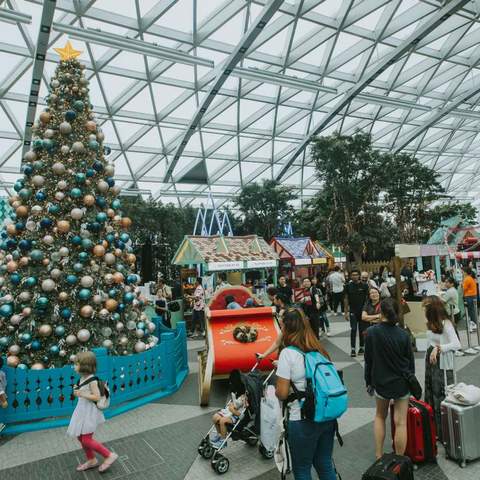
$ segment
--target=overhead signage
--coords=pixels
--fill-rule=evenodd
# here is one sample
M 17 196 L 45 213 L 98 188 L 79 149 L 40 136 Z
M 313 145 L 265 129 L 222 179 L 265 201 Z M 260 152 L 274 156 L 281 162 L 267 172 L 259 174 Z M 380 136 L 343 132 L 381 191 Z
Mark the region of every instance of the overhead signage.
M 232 261 L 230 262 L 211 262 L 207 264 L 208 271 L 212 272 L 213 271 L 237 270 L 239 270 L 243 269 L 244 262 L 242 261 Z
M 277 266 L 277 261 L 275 260 L 252 260 L 246 262 L 246 268 L 273 268 Z
M 295 259 L 295 265 L 299 266 L 310 265 L 311 265 L 312 261 L 310 258 L 307 258 L 303 259 Z
M 322 257 L 320 258 L 313 258 L 313 264 L 316 265 L 321 264 L 325 264 L 327 263 L 327 259 Z

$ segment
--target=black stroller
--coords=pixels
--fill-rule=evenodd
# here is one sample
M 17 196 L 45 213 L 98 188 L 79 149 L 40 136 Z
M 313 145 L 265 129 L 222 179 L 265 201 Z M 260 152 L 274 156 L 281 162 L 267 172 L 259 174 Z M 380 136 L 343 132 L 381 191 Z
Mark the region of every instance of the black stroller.
M 248 446 L 254 447 L 258 444 L 260 435 L 260 404 L 264 389 L 275 371 L 272 371 L 265 380 L 257 370 L 258 362 L 249 373 L 244 374 L 238 370 L 234 370 L 230 373 L 229 384 L 229 391 L 238 394 L 246 393 L 248 403 L 247 407 L 236 423 L 228 425 L 228 435 L 222 442 L 220 446 L 216 447 L 210 443 L 210 434 L 215 428 L 214 424 L 203 438 L 198 447 L 198 451 L 201 456 L 206 459 L 211 459 L 211 467 L 219 474 L 225 474 L 229 469 L 230 462 L 225 456 L 220 453 L 226 444 L 228 440 L 236 441 L 241 440 L 245 442 Z M 259 450 L 264 458 L 269 459 L 273 458 L 273 451 L 269 451 L 263 447 L 260 442 Z M 243 387 L 243 391 L 238 391 L 239 380 Z

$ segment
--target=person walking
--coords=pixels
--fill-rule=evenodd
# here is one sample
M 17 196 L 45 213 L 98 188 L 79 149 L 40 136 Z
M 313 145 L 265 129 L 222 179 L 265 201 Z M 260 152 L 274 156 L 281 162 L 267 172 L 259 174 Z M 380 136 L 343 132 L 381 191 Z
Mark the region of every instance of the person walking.
M 98 469 L 100 473 L 106 471 L 118 458 L 117 454 L 109 450 L 101 443 L 92 438 L 98 426 L 105 422 L 103 412 L 97 408 L 95 402 L 99 401 L 101 397 L 97 379 L 94 375 L 96 371 L 96 358 L 94 352 L 78 352 L 74 366 L 75 370 L 80 376 L 80 380 L 74 387 L 73 394 L 78 400 L 77 404 L 73 413 L 67 430 L 67 434 L 77 438 L 81 444 L 88 461 L 77 466 L 76 471 L 81 472 L 98 467 L 98 462 L 95 456 L 95 452 L 99 454 L 105 459 Z
M 335 480 L 336 476 L 332 459 L 335 428 L 336 421 L 330 421 L 319 423 L 306 419 L 302 419 L 300 403 L 297 399 L 287 405 L 288 412 L 287 439 L 291 454 L 293 475 L 296 480 L 312 480 L 311 472 L 312 466 L 316 471 L 319 478 L 323 480 Z M 297 349 L 303 352 L 319 351 L 325 358 L 330 358 L 327 352 L 314 334 L 309 323 L 301 309 L 288 308 L 283 317 L 283 342 L 286 347 L 292 346 L 297 348 L 284 348 L 280 354 L 277 367 L 276 395 L 281 401 L 286 401 L 291 391 L 292 382 L 299 391 L 305 391 L 306 379 L 304 359 L 302 354 Z
M 332 296 L 332 308 L 335 315 L 338 313 L 338 306 L 340 305 L 342 313 L 344 312 L 343 306 L 343 302 L 345 286 L 345 276 L 341 272 L 339 267 L 338 265 L 334 267 L 334 272 L 330 274 L 328 278 L 330 283 L 330 289 Z
M 313 331 L 316 337 L 319 338 L 319 321 L 320 299 L 317 291 L 312 285 L 310 278 L 304 278 L 302 283 L 303 291 L 303 296 L 300 303 L 304 312 L 306 316 L 309 320 Z
M 193 298 L 192 325 L 192 329 L 193 331 L 192 336 L 194 337 L 205 336 L 205 291 L 202 284 L 202 278 L 198 277 L 196 280 L 194 293 Z
M 330 335 L 330 325 L 327 314 L 328 306 L 326 296 L 325 288 L 322 283 L 322 279 L 318 276 L 314 276 L 311 280 L 312 284 L 312 288 L 315 293 L 315 296 L 318 297 L 317 309 L 317 313 L 319 321 L 319 328 L 322 335 L 324 334 L 329 337 Z
M 474 332 L 477 328 L 477 297 L 478 293 L 476 280 L 472 268 L 467 268 L 464 272 L 463 288 L 463 292 L 464 300 L 466 304 L 468 313 L 469 323 L 468 327 L 470 332 Z
M 450 276 L 447 276 L 444 283 L 445 285 L 445 290 L 440 293 L 440 297 L 445 304 L 446 309 L 450 319 L 453 324 L 458 338 L 461 343 L 461 340 L 458 329 L 459 324 L 461 319 L 461 315 L 459 307 L 459 294 L 457 288 L 457 284 L 454 278 Z M 464 356 L 463 350 L 455 350 L 455 356 Z
M 368 393 L 376 398 L 376 411 L 374 425 L 375 447 L 375 455 L 377 459 L 382 458 L 385 438 L 385 423 L 392 399 L 394 404 L 394 421 L 395 425 L 394 448 L 396 454 L 404 455 L 407 443 L 407 421 L 408 403 L 410 394 L 407 376 L 415 373 L 414 355 L 408 333 L 397 325 L 399 318 L 398 304 L 391 297 L 381 301 L 380 308 L 380 323 L 367 329 L 365 352 L 365 380 Z
M 350 322 L 351 334 L 351 357 L 356 357 L 356 344 L 357 330 L 359 333 L 359 346 L 358 355 L 364 355 L 364 334 L 366 330 L 370 325 L 368 322 L 362 320 L 362 311 L 368 297 L 368 285 L 360 281 L 360 274 L 359 270 L 355 269 L 351 273 L 351 280 L 347 285 L 345 289 L 345 319 Z
M 293 290 L 289 284 L 288 285 L 287 279 L 285 275 L 281 275 L 278 279 L 278 281 L 277 292 L 282 294 L 288 298 L 289 303 L 292 302 L 293 296 Z
M 443 438 L 442 434 L 440 404 L 445 398 L 445 379 L 444 373 L 445 369 L 448 384 L 453 383 L 453 377 L 454 360 L 453 355 L 455 351 L 462 347 L 459 340 L 444 304 L 440 298 L 436 296 L 429 296 L 424 300 L 425 310 L 425 314 L 427 321 L 427 349 L 425 359 L 425 391 L 424 395 L 425 401 L 432 406 L 434 413 L 438 436 L 441 442 Z

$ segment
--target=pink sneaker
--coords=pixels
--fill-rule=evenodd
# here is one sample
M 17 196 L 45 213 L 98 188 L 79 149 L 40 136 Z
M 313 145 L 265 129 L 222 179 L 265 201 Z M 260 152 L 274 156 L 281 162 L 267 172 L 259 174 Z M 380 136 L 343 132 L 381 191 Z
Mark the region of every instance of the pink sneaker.
M 99 472 L 102 473 L 108 470 L 113 463 L 118 459 L 118 454 L 112 452 L 110 456 L 105 459 L 98 469 Z

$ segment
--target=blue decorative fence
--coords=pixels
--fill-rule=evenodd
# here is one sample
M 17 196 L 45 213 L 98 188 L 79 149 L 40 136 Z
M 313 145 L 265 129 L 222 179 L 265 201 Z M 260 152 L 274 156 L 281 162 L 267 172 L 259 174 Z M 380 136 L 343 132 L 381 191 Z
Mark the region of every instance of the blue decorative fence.
M 179 389 L 188 374 L 188 360 L 185 322 L 178 322 L 175 330 L 166 329 L 158 319 L 154 319 L 160 340 L 158 345 L 142 353 L 129 356 L 110 356 L 104 348 L 95 349 L 97 360 L 97 375 L 103 380 L 107 381 L 111 391 L 111 404 L 105 415 L 107 419 L 173 393 Z M 7 425 L 2 433 L 11 434 L 57 427 L 67 425 L 76 403 L 72 388 L 79 378 L 71 365 L 62 368 L 42 370 L 26 370 L 4 367 L 7 378 L 7 392 L 9 406 L 4 410 L 0 408 L 0 423 Z

